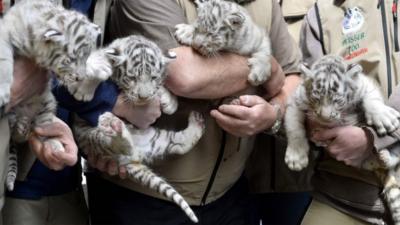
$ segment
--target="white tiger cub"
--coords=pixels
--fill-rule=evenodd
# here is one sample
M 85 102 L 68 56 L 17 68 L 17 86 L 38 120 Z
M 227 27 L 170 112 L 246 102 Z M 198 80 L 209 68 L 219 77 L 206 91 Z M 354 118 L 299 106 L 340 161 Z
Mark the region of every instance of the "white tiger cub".
M 21 56 L 28 58 L 44 69 L 55 72 L 56 76 L 61 84 L 66 86 L 74 95 L 73 90 L 82 79 L 86 79 L 86 61 L 92 50 L 96 48 L 97 41 L 101 32 L 100 28 L 91 22 L 83 15 L 77 12 L 67 10 L 46 0 L 23 0 L 14 5 L 4 16 L 0 21 L 0 73 L 1 77 L 0 90 L 0 107 L 9 102 L 13 73 L 14 57 Z M 14 108 L 12 112 L 14 118 L 10 121 L 13 128 L 12 133 L 12 147 L 19 143 L 27 141 L 29 135 L 34 127 L 49 122 L 53 120 L 56 103 L 48 87 L 43 93 L 33 96 L 28 100 Z M 9 171 L 7 181 L 7 187 L 12 191 L 16 173 L 16 155 L 11 154 Z M 46 140 L 57 150 L 63 151 L 63 145 L 55 139 Z
M 125 123 L 110 112 L 106 112 L 99 117 L 98 126 L 93 128 L 81 120 L 76 121 L 74 128 L 77 139 L 78 146 L 85 151 L 113 158 L 127 167 L 128 177 L 133 180 L 158 192 L 177 204 L 188 216 L 194 223 L 199 221 L 188 204 L 176 190 L 148 167 L 155 160 L 171 154 L 184 154 L 191 150 L 201 137 L 204 131 L 204 121 L 202 115 L 193 111 L 190 115 L 187 128 L 181 131 L 171 131 L 150 127 L 146 129 L 139 129 L 130 124 Z M 127 101 L 133 104 L 145 104 L 156 96 L 160 98 L 162 111 L 168 115 L 176 112 L 178 101 L 163 85 L 166 75 L 165 71 L 167 64 L 171 59 L 166 58 L 156 44 L 140 36 L 132 36 L 116 40 L 107 47 L 94 52 L 88 61 L 88 71 L 95 73 L 101 73 L 109 77 L 120 89 Z
M 54 4 L 47 0 L 23 0 L 14 5 L 4 16 L 0 21 L 0 73 L 2 77 L 2 81 L 0 85 L 0 106 L 4 105 L 9 101 L 13 70 L 14 57 L 19 56 L 24 56 L 35 61 L 40 66 L 54 72 L 61 84 L 66 86 L 72 93 L 71 86 L 75 87 L 77 82 L 86 77 L 86 61 L 90 53 L 96 46 L 99 36 L 101 33 L 100 27 L 92 23 L 83 15 L 77 12 L 64 9 L 63 7 Z M 82 100 L 78 96 L 77 100 Z
M 379 89 L 373 81 L 363 74 L 361 66 L 357 64 L 348 65 L 341 56 L 330 55 L 326 55 L 319 60 L 309 69 L 302 64 L 300 68 L 304 76 L 303 83 L 299 86 L 294 94 L 289 101 L 285 116 L 285 127 L 288 144 L 285 157 L 285 162 L 291 170 L 298 171 L 304 169 L 308 164 L 309 146 L 306 135 L 305 122 L 306 116 L 322 125 L 331 126 L 360 125 L 367 124 L 376 128 L 378 134 L 383 135 L 391 132 L 398 128 L 400 124 L 399 120 L 400 113 L 385 104 Z M 395 224 L 400 224 L 400 181 L 398 173 L 400 172 L 400 166 L 399 162 L 400 152 L 390 152 L 386 149 L 378 151 L 379 159 L 374 157 L 363 162 L 362 168 L 368 170 L 374 171 L 380 179 L 383 185 L 383 193 L 387 203 L 391 211 Z M 320 143 L 322 146 L 326 143 Z
M 271 54 L 271 48 L 269 38 L 264 30 L 256 25 L 252 20 L 246 9 L 234 2 L 230 2 L 222 0 L 195 0 L 197 7 L 197 19 L 191 24 L 180 24 L 176 25 L 175 36 L 179 42 L 192 47 L 201 54 L 207 56 L 217 55 L 219 51 L 227 51 L 236 53 L 241 55 L 250 56 L 248 63 L 251 68 L 248 78 L 249 83 L 255 86 L 262 84 L 270 77 L 271 71 L 271 66 L 270 62 Z

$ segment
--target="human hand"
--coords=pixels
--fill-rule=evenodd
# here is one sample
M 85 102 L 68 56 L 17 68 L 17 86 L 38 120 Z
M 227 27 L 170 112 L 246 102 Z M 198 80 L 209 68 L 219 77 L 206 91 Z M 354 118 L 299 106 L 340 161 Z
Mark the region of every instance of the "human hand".
M 126 119 L 130 123 L 136 126 L 141 129 L 145 129 L 155 122 L 157 118 L 161 116 L 160 102 L 158 98 L 151 100 L 148 104 L 142 105 L 134 105 L 124 100 L 124 95 L 120 94 L 114 107 L 112 112 L 119 117 Z
M 102 156 L 94 154 L 92 151 L 89 151 L 87 156 L 88 162 L 90 166 L 97 169 L 102 172 L 104 172 L 111 176 L 119 175 L 120 179 L 125 179 L 127 176 L 127 171 L 126 167 L 122 165 L 120 167 L 118 164 L 115 160 L 109 157 Z
M 72 166 L 76 164 L 78 159 L 77 156 L 78 148 L 74 140 L 72 132 L 70 128 L 61 120 L 55 117 L 55 120 L 51 123 L 35 128 L 33 133 L 29 139 L 29 142 L 32 150 L 39 160 L 45 165 L 49 168 L 55 170 L 62 170 L 66 166 Z M 61 142 L 63 146 L 65 151 L 55 151 L 50 143 L 45 141 L 43 137 L 48 139 L 49 138 L 56 139 Z
M 33 61 L 26 58 L 18 57 L 20 58 L 15 59 L 14 64 L 13 82 L 11 88 L 11 94 L 10 101 L 6 107 L 6 111 L 10 111 L 9 110 L 23 101 L 38 93 L 40 93 L 44 91 L 48 83 L 49 76 L 48 75 L 48 71 L 45 70 L 36 65 Z
M 359 168 L 362 164 L 362 162 L 371 156 L 373 146 L 371 142 L 373 141 L 370 138 L 362 128 L 354 126 L 342 126 L 338 127 L 320 130 L 312 134 L 311 140 L 318 142 L 328 143 L 325 148 L 330 155 L 337 160 L 343 162 L 347 165 Z
M 271 127 L 277 119 L 277 115 L 273 106 L 261 97 L 254 95 L 244 95 L 239 97 L 238 104 L 233 104 L 229 105 L 225 104 L 220 106 L 216 109 L 211 111 L 211 116 L 215 118 L 219 126 L 226 131 L 231 134 L 240 137 L 251 136 Z
M 285 75 L 280 65 L 273 56 L 272 58 L 271 56 L 271 75 L 269 79 L 262 85 L 266 91 L 265 96 L 268 99 L 274 96 L 280 92 L 285 82 Z

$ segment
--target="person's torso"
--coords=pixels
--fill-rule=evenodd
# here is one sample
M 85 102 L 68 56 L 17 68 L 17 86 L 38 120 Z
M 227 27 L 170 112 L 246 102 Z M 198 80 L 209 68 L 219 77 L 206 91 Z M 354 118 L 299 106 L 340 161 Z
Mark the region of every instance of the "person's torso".
M 168 156 L 166 159 L 155 162 L 151 167 L 156 173 L 163 177 L 192 205 L 198 205 L 208 203 L 217 199 L 223 195 L 239 178 L 242 174 L 245 166 L 246 161 L 252 149 L 253 142 L 253 138 L 237 138 L 231 135 L 224 133 L 209 114 L 210 110 L 216 106 L 215 102 L 184 99 L 186 100 L 180 101 L 179 111 L 172 116 L 168 116 L 165 120 L 169 129 L 183 129 L 186 125 L 188 114 L 191 110 L 196 110 L 201 112 L 205 118 L 206 124 L 205 132 L 203 136 L 193 149 L 188 153 L 182 156 Z M 250 13 L 257 24 L 268 32 L 271 25 L 271 9 L 272 9 L 271 0 L 258 0 L 244 6 Z M 105 178 L 127 188 L 159 198 L 165 198 L 155 192 L 134 182 L 108 177 L 104 175 Z M 177 0 L 177 4 L 181 7 L 190 24 L 196 17 L 196 10 L 193 1 L 187 0 Z M 254 88 L 250 88 L 247 93 L 254 93 Z M 205 198 L 204 194 L 208 188 L 209 192 Z M 215 178 L 211 179 L 213 173 L 215 173 Z
M 333 1 L 321 0 L 317 3 L 317 15 L 320 19 L 320 29 L 322 29 L 322 42 L 324 54 L 339 54 L 351 63 L 357 63 L 361 65 L 365 74 L 376 81 L 381 88 L 383 96 L 388 97 L 400 78 L 398 72 L 400 67 L 399 50 L 395 47 L 398 42 L 398 25 L 392 11 L 396 9 L 398 14 L 399 8 L 393 7 L 393 1 L 385 0 L 364 1 L 360 0 L 347 0 L 337 6 L 333 6 Z M 379 214 L 374 216 L 361 213 L 357 217 L 367 220 L 374 220 L 377 215 L 381 216 L 384 211 L 384 206 L 379 196 L 381 184 L 373 172 L 353 168 L 326 155 L 317 164 L 317 173 L 312 180 L 317 192 L 324 193 L 325 197 L 336 205 L 348 206 L 339 208 L 343 210 L 348 210 L 354 213 L 350 208 L 373 211 Z M 356 194 L 352 193 L 345 187 L 352 188 L 359 188 L 367 190 Z

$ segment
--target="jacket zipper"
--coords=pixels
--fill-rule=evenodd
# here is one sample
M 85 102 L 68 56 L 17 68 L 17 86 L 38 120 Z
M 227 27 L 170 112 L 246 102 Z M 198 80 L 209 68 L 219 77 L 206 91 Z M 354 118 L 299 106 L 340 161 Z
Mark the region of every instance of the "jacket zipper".
M 383 31 L 385 48 L 386 64 L 387 73 L 388 85 L 388 95 L 389 97 L 392 92 L 392 78 L 391 63 L 389 47 L 388 34 L 386 16 L 385 2 L 384 0 L 380 0 L 380 4 L 379 5 L 381 12 L 382 21 L 383 27 Z
M 392 12 L 394 25 L 394 38 L 395 52 L 398 52 L 400 50 L 398 36 L 398 13 L 397 15 L 398 0 L 393 0 L 392 8 Z
M 209 181 L 207 185 L 206 189 L 201 201 L 200 205 L 203 206 L 206 204 L 207 198 L 212 187 L 218 170 L 223 158 L 224 153 L 225 149 L 226 141 L 226 133 L 227 132 L 223 131 L 221 141 L 221 145 L 220 147 L 218 156 Z

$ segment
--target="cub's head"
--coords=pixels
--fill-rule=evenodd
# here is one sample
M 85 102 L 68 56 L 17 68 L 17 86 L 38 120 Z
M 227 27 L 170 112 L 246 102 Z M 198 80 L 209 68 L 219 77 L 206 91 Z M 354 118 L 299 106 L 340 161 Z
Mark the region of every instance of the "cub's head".
M 354 104 L 357 100 L 355 94 L 357 87 L 357 81 L 362 69 L 360 65 L 356 64 L 348 65 L 340 56 L 328 55 L 323 57 L 319 60 L 309 69 L 304 65 L 300 65 L 300 69 L 304 76 L 305 95 L 307 99 L 310 116 L 322 122 L 330 123 L 339 121 L 349 108 L 354 106 Z
M 236 3 L 219 0 L 196 0 L 198 16 L 193 25 L 195 29 L 193 38 L 192 47 L 196 49 L 201 54 L 207 56 L 215 55 L 219 50 L 223 50 L 225 46 L 229 43 L 229 39 L 234 38 L 235 34 L 241 30 L 247 17 L 245 10 Z
M 114 72 L 112 79 L 119 87 L 126 98 L 128 100 L 137 104 L 144 104 L 156 96 L 158 90 L 162 86 L 166 76 L 165 70 L 169 62 L 175 57 L 170 55 L 170 58 L 165 57 L 159 47 L 154 43 L 140 36 L 131 35 L 131 36 L 121 39 L 117 39 L 106 48 L 104 50 L 105 57 L 109 60 L 113 68 Z
M 48 27 L 43 28 L 41 42 L 42 40 L 42 48 L 38 51 L 42 51 L 42 55 L 45 61 L 40 63 L 45 67 L 52 70 L 56 75 L 60 83 L 65 86 L 74 85 L 86 76 L 86 62 L 92 50 L 95 50 L 100 41 L 101 33 L 100 27 L 90 22 L 87 17 L 77 12 L 58 8 L 58 12 L 46 18 Z

